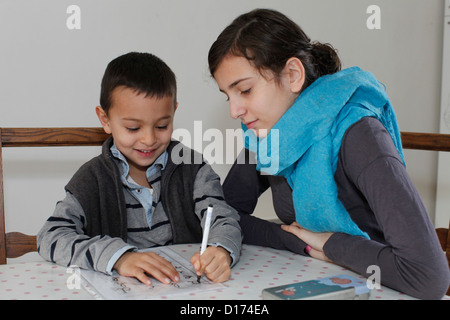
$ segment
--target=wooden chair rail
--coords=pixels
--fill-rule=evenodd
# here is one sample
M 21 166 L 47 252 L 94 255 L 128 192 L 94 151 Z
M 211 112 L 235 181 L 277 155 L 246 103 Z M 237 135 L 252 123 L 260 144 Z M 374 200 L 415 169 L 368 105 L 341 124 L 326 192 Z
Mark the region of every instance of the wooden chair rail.
M 6 234 L 7 252 L 6 251 L 7 258 L 14 258 L 19 257 L 29 252 L 33 252 L 37 250 L 36 245 L 37 241 L 37 237 L 35 236 L 26 235 L 22 233 L 16 232 L 10 232 Z
M 95 146 L 100 145 L 110 136 L 105 133 L 101 127 L 93 127 L 91 128 L 0 128 L 1 142 L 3 147 L 35 147 L 58 146 Z
M 408 149 L 427 150 L 434 151 L 450 151 L 450 134 L 421 133 L 407 132 L 402 132 L 401 135 L 403 148 Z

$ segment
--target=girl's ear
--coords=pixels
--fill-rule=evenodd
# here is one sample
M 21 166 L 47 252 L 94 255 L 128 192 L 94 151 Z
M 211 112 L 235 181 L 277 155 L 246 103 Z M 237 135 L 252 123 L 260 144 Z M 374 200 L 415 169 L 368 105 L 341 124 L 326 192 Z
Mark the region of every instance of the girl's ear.
M 97 106 L 95 110 L 99 120 L 101 123 L 105 132 L 108 134 L 111 134 L 111 131 L 109 123 L 109 119 L 103 108 L 101 106 Z
M 287 73 L 289 80 L 289 85 L 292 93 L 300 93 L 301 89 L 302 89 L 305 82 L 305 70 L 302 62 L 298 58 L 294 57 L 292 57 L 286 62 L 285 69 L 284 71 Z

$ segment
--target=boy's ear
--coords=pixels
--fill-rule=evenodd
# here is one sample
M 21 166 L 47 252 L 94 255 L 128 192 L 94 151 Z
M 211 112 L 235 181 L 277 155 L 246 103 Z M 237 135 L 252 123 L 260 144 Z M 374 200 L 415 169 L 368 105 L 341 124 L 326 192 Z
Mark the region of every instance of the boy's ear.
M 179 103 L 177 102 L 175 106 L 174 112 L 175 111 L 176 111 L 178 107 Z
M 107 134 L 111 134 L 111 131 L 109 123 L 109 119 L 106 113 L 102 107 L 101 106 L 97 106 L 95 110 L 98 118 L 102 125 L 104 130 Z
M 291 57 L 286 63 L 285 67 L 285 71 L 288 75 L 289 79 L 289 85 L 293 93 L 299 93 L 303 87 L 303 86 L 305 82 L 305 70 L 302 62 L 298 58 L 294 57 Z

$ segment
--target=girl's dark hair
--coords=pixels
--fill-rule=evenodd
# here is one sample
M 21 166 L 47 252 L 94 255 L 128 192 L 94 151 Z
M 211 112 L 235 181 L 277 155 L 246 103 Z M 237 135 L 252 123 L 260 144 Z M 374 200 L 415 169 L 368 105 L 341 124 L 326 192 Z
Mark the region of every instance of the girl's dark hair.
M 228 27 L 226 27 L 210 48 L 208 59 L 210 72 L 213 77 L 221 61 L 229 54 L 245 57 L 260 71 L 269 70 L 273 72 L 277 81 L 288 59 L 296 57 L 301 61 L 305 69 L 306 77 L 303 89 L 320 77 L 327 74 L 333 74 L 341 69 L 341 63 L 337 53 L 331 45 L 317 42 L 311 43 L 310 39 L 297 24 L 281 13 L 270 9 L 257 9 L 237 17 Z
M 131 52 L 116 58 L 109 63 L 105 71 L 101 84 L 100 105 L 107 114 L 111 106 L 111 95 L 114 89 L 120 86 L 124 86 L 134 90 L 139 94 L 143 93 L 148 97 L 154 97 L 161 98 L 170 96 L 174 98 L 174 106 L 176 102 L 177 87 L 175 74 L 173 72 L 164 61 L 152 54 L 148 53 Z

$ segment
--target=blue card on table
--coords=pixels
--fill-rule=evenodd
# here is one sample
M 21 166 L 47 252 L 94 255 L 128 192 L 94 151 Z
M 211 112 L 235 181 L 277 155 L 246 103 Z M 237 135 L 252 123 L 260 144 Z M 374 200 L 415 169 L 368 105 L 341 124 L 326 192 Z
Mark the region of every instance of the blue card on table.
M 265 289 L 262 292 L 263 299 L 282 300 L 297 300 L 301 299 L 310 300 L 314 299 L 321 300 L 337 300 L 368 299 L 371 290 L 366 286 L 366 281 L 347 275 L 338 275 L 321 279 L 289 284 Z

